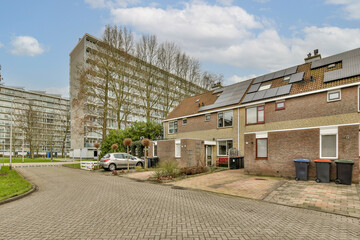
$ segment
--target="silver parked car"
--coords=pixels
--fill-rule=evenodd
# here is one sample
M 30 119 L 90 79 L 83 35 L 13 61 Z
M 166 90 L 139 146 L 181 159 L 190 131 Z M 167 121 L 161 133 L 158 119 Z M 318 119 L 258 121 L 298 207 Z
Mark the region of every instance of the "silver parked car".
M 127 153 L 108 153 L 100 160 L 100 164 L 105 170 L 109 170 L 112 171 L 119 168 L 127 168 L 128 161 L 127 157 Z M 129 166 L 132 168 L 136 167 L 134 166 L 139 166 L 144 167 L 145 162 L 143 159 L 133 156 L 129 154 Z

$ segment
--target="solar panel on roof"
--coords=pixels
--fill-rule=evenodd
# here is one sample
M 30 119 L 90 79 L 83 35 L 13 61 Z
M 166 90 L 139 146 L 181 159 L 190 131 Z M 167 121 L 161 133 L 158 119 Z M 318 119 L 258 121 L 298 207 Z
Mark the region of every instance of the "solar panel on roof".
M 290 78 L 289 83 L 293 83 L 302 81 L 304 77 L 304 72 L 299 72 L 301 73 L 297 73 L 290 76 Z
M 360 75 L 360 56 L 357 57 L 349 58 L 343 60 L 343 62 L 342 69 L 335 70 L 328 72 L 327 71 L 324 75 L 324 81 L 325 83 L 350 77 Z
M 274 78 L 274 73 L 270 73 L 270 74 L 265 75 L 263 81 L 263 82 L 271 80 Z
M 279 87 L 278 92 L 277 90 L 276 96 L 286 95 L 290 93 L 292 85 L 293 84 L 289 84 L 284 86 Z
M 261 77 L 257 77 L 254 82 L 253 84 L 255 84 L 263 82 L 264 76 L 259 76 Z
M 273 88 L 266 90 L 266 92 L 264 96 L 264 98 L 268 98 L 275 97 L 277 92 L 279 88 L 277 87 L 275 88 Z
M 286 75 L 288 75 L 296 73 L 297 69 L 297 66 L 296 66 L 289 68 L 285 69 L 284 77 Z
M 249 93 L 246 95 L 245 96 L 242 102 L 243 103 L 251 102 L 253 99 L 256 93 Z
M 257 83 L 259 84 L 253 84 L 250 88 L 248 92 L 249 93 L 250 93 L 258 91 L 259 87 L 260 87 L 261 83 Z
M 275 72 L 274 77 L 274 79 L 279 78 L 284 76 L 285 72 L 285 70 L 282 70 Z
M 239 103 L 241 99 L 250 85 L 251 81 L 252 80 L 249 80 L 241 82 L 222 88 L 223 91 L 214 103 L 210 105 L 201 107 L 199 111 L 207 110 L 220 107 L 231 105 Z
M 256 92 L 254 98 L 251 100 L 255 101 L 263 99 L 264 96 L 266 91 L 258 91 L 260 92 Z
M 341 61 L 345 59 L 355 57 L 360 55 L 360 48 L 359 48 L 352 50 L 338 54 L 328 57 L 315 61 L 311 63 L 311 69 L 312 69 L 328 65 L 332 63 L 340 62 Z

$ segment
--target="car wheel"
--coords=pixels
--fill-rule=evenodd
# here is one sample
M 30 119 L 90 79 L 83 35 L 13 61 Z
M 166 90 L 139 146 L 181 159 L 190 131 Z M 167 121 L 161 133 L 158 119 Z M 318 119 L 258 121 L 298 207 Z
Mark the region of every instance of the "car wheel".
M 110 164 L 108 169 L 111 171 L 117 170 L 116 169 L 116 168 L 115 164 Z
M 139 162 L 135 165 L 138 166 L 139 166 L 143 168 L 143 164 L 140 162 Z

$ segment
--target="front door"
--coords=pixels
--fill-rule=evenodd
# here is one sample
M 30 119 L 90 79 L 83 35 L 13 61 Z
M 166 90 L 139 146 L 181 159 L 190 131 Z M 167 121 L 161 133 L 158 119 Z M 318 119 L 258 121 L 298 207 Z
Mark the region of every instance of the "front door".
M 212 166 L 212 146 L 210 145 L 206 145 L 205 148 L 205 152 L 206 150 L 205 156 L 206 166 Z

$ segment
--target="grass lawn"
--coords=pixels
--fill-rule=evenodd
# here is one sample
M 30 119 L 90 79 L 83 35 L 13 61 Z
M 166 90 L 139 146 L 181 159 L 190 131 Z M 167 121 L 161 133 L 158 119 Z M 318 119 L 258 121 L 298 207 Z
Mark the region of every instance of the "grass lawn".
M 40 162 L 51 162 L 51 159 L 49 158 L 33 158 L 35 159 L 27 158 L 25 156 L 24 161 L 25 163 Z M 22 163 L 22 158 L 20 157 L 15 157 L 17 158 L 12 158 L 12 163 Z M 4 160 L 5 163 L 9 163 L 10 160 L 9 157 L 5 157 Z M 2 157 L 0 157 L 0 163 L 4 162 L 3 161 Z M 53 162 L 61 162 L 59 161 L 53 160 Z
M 80 169 L 80 163 L 77 163 L 73 164 L 64 164 L 63 166 L 77 169 Z
M 19 195 L 28 191 L 32 188 L 32 185 L 13 169 L 13 170 L 9 171 L 9 167 L 3 165 L 0 171 L 0 201 L 14 196 Z

